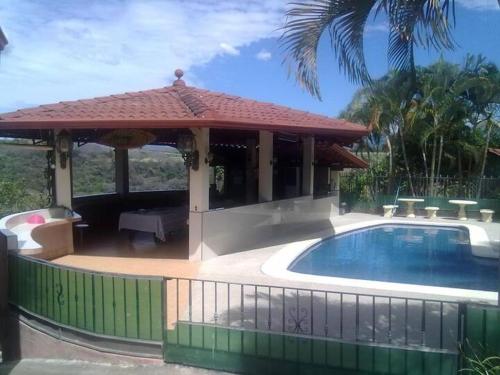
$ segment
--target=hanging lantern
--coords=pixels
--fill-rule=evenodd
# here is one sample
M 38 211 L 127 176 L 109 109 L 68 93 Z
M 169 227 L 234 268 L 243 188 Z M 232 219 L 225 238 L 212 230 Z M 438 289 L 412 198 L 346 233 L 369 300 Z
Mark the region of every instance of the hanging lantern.
M 126 149 L 139 148 L 151 143 L 155 141 L 156 136 L 150 132 L 138 129 L 117 129 L 109 132 L 105 134 L 99 138 L 98 143 L 118 149 Z

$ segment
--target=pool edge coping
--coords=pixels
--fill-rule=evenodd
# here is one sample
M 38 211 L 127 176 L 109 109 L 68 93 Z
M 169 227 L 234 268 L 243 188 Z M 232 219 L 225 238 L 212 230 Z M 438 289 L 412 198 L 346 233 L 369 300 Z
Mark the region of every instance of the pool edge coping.
M 359 289 L 366 293 L 383 292 L 401 294 L 401 298 L 425 298 L 430 296 L 433 298 L 456 302 L 467 302 L 497 304 L 499 293 L 488 291 L 431 286 L 358 279 L 313 275 L 289 271 L 288 267 L 301 255 L 311 247 L 321 241 L 331 237 L 331 235 L 328 236 L 293 242 L 286 245 L 280 250 L 267 259 L 261 266 L 261 270 L 264 274 L 274 277 L 288 280 Z M 367 221 L 335 226 L 335 235 L 343 234 L 355 230 L 386 224 L 397 224 L 421 226 L 434 226 L 463 228 L 468 229 L 473 256 L 487 248 L 491 254 L 496 255 L 485 230 L 479 226 L 467 223 L 454 223 L 437 221 L 419 222 L 409 220 L 373 219 Z

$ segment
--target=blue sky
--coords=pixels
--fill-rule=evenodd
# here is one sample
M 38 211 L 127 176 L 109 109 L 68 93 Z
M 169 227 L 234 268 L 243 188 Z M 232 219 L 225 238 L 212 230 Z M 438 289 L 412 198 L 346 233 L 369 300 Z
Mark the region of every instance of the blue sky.
M 287 0 L 186 0 L 2 0 L 0 4 L 0 23 L 10 42 L 0 59 L 0 113 L 35 105 L 159 87 L 171 84 L 174 70 L 179 67 L 184 69 L 188 84 L 265 101 L 273 102 L 313 112 L 334 116 L 348 104 L 356 88 L 338 70 L 326 40 L 320 46 L 319 70 L 323 101 L 319 101 L 302 90 L 287 74 L 287 68 L 281 64 L 282 56 L 277 39 L 287 4 Z M 481 53 L 500 66 L 500 9 L 496 0 L 457 0 L 457 26 L 454 34 L 458 45 L 454 51 L 443 52 L 445 59 L 458 63 L 462 62 L 467 52 Z M 370 71 L 375 78 L 387 72 L 387 26 L 382 18 L 369 23 L 365 41 L 365 45 Z M 425 65 L 436 60 L 441 52 L 418 50 L 416 63 Z

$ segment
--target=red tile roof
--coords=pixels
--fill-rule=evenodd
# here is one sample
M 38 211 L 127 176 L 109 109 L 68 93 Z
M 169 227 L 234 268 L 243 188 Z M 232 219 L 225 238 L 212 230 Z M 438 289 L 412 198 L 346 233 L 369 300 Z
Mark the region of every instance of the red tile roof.
M 327 145 L 322 145 L 318 144 L 316 147 L 316 157 L 319 163 L 331 166 L 338 164 L 342 166 L 342 168 L 360 168 L 364 169 L 369 167 L 367 162 L 353 154 L 349 151 L 343 147 L 337 144 Z
M 259 102 L 239 97 L 186 86 L 179 78 L 172 86 L 163 88 L 91 99 L 63 102 L 25 109 L 0 115 L 0 130 L 5 129 L 49 129 L 60 128 L 73 129 L 118 128 L 179 128 L 202 127 L 284 131 L 300 132 L 304 133 L 340 135 L 352 141 L 366 134 L 366 128 L 346 121 L 313 114 L 269 103 Z

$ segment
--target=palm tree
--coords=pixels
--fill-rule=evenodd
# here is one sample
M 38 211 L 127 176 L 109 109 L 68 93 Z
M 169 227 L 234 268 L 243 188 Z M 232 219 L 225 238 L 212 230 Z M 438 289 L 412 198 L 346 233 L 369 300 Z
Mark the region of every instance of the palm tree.
M 351 106 L 343 113 L 343 117 L 347 117 L 353 120 L 360 121 L 364 123 L 373 131 L 381 133 L 388 147 L 389 155 L 389 166 L 388 171 L 390 179 L 388 186 L 392 186 L 392 179 L 394 172 L 394 146 L 398 137 L 404 165 L 404 169 L 408 179 L 408 184 L 412 195 L 415 195 L 406 147 L 405 135 L 411 124 L 411 119 L 410 112 L 413 106 L 410 84 L 405 75 L 396 72 L 392 72 L 378 80 L 373 82 L 369 88 L 365 88 L 358 91 L 357 96 L 361 95 L 361 99 L 358 105 Z
M 429 195 L 436 194 L 435 177 L 440 176 L 443 170 L 457 174 L 461 181 L 465 174 L 484 175 L 486 154 L 491 139 L 496 139 L 496 128 L 500 122 L 500 75 L 495 65 L 487 62 L 481 56 L 475 57 L 469 56 L 465 65 L 461 67 L 441 60 L 427 67 L 416 67 L 415 89 L 402 72 L 392 72 L 357 91 L 352 101 L 341 116 L 366 125 L 377 138 L 373 137 L 367 144 L 381 145 L 382 140 L 386 142 L 389 153 L 388 174 L 390 187 L 393 174 L 397 174 L 397 156 L 401 156 L 404 172 L 408 177 L 408 186 L 411 193 L 415 193 L 411 172 L 423 172 L 427 178 L 425 188 Z M 464 161 L 468 170 L 464 173 Z
M 440 176 L 444 145 L 444 136 L 454 126 L 463 124 L 463 120 L 465 116 L 464 104 L 460 94 L 465 83 L 460 80 L 460 70 L 458 66 L 446 62 L 440 58 L 438 62 L 424 69 L 420 69 L 418 73 L 419 99 L 415 104 L 411 111 L 413 115 L 411 123 L 419 122 L 419 127 L 423 129 L 420 140 L 426 175 L 429 169 L 427 189 L 430 196 L 434 196 L 435 176 Z M 430 168 L 427 167 L 426 148 L 428 140 L 432 140 Z
M 492 63 L 488 63 L 484 57 L 480 55 L 478 56 L 468 55 L 465 63 L 463 75 L 466 77 L 468 84 L 464 86 L 463 95 L 469 104 L 470 112 L 468 119 L 471 126 L 475 127 L 481 127 L 485 136 L 484 149 L 482 156 L 477 193 L 477 198 L 480 199 L 482 180 L 484 176 L 488 151 L 492 130 L 496 127 L 500 128 L 500 72 L 496 65 Z
M 391 65 L 395 69 L 409 72 L 413 82 L 415 77 L 414 52 L 415 47 L 433 48 L 437 50 L 452 49 L 455 45 L 450 31 L 455 22 L 454 12 L 455 0 L 304 0 L 292 3 L 292 7 L 287 13 L 287 19 L 283 28 L 282 43 L 286 53 L 285 59 L 295 73 L 297 80 L 314 96 L 321 98 L 317 72 L 317 52 L 320 40 L 324 33 L 328 35 L 340 69 L 345 72 L 351 81 L 364 84 L 370 82 L 370 78 L 365 61 L 363 38 L 366 25 L 370 16 L 376 17 L 383 15 L 387 18 L 389 25 L 389 39 L 388 58 Z

